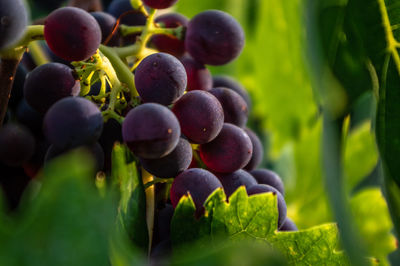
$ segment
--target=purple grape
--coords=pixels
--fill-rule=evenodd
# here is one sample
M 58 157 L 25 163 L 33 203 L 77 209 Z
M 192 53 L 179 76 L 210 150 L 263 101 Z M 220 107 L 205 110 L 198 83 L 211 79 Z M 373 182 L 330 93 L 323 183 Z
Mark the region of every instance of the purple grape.
M 230 89 L 231 89 L 237 93 L 246 101 L 249 110 L 250 108 L 251 110 L 251 101 L 250 97 L 248 93 L 243 87 L 242 85 L 232 78 L 228 76 L 222 75 L 218 75 L 213 77 L 213 87 L 224 87 Z
M 25 163 L 30 159 L 34 152 L 35 148 L 35 140 L 33 136 L 29 130 L 25 127 L 21 125 L 15 124 L 7 124 L 0 128 L 0 161 L 9 166 L 20 166 Z
M 131 26 L 136 26 L 145 25 L 146 23 L 146 16 L 138 10 L 134 10 L 130 2 L 130 0 L 113 0 L 110 4 L 107 10 L 107 12 L 113 16 L 118 19 L 122 15 L 127 12 L 129 12 L 129 15 L 128 13 L 121 18 L 120 22 L 121 24 L 125 24 Z
M 167 53 L 173 55 L 177 57 L 181 56 L 185 53 L 184 40 L 177 39 L 176 37 L 163 34 L 157 34 L 152 36 L 151 42 L 155 47 L 158 51 Z M 188 23 L 188 19 L 184 16 L 178 13 L 168 13 L 155 18 L 155 23 L 162 24 L 162 28 L 175 28 L 181 26 L 186 27 Z
M 95 104 L 90 101 L 80 97 L 68 97 L 60 100 L 51 107 L 46 114 L 44 120 L 44 133 L 50 143 L 60 149 L 65 149 L 81 145 L 93 143 L 97 141 L 101 134 L 103 126 L 103 120 L 101 112 Z
M 87 12 L 82 9 L 73 7 L 63 7 L 52 12 L 46 19 L 44 27 L 44 33 L 45 39 L 51 50 L 58 56 L 69 61 L 76 61 L 85 60 L 91 57 L 95 53 L 99 46 L 102 38 L 100 26 L 94 18 Z
M 106 123 L 105 121 L 103 128 L 102 133 L 99 139 L 99 142 L 102 147 L 104 151 L 104 168 L 105 172 L 107 172 L 111 171 L 111 158 L 112 152 L 115 142 L 123 142 L 122 135 L 122 128 L 120 123 L 113 119 L 109 119 Z
M 272 193 L 277 196 L 278 208 L 279 217 L 278 215 L 278 228 L 280 228 L 283 224 L 286 218 L 287 210 L 286 204 L 284 198 L 280 192 L 273 187 L 268 185 L 262 184 L 258 184 L 253 186 L 248 189 L 247 190 L 249 196 L 251 195 L 265 193 Z
M 193 168 L 184 171 L 175 178 L 172 184 L 170 192 L 170 196 L 171 202 L 174 208 L 177 206 L 181 197 L 190 193 L 196 208 L 196 213 L 198 216 L 202 213 L 204 209 L 203 204 L 210 194 L 218 188 L 222 188 L 222 184 L 220 182 L 217 177 L 210 172 L 206 170 L 198 168 Z
M 56 63 L 47 63 L 36 68 L 27 75 L 24 87 L 24 96 L 27 103 L 37 111 L 43 114 L 56 102 L 61 99 L 70 96 L 77 96 L 80 91 L 80 82 L 74 79 L 73 70 L 64 64 Z
M 23 98 L 23 90 L 26 77 L 26 76 L 28 72 L 26 68 L 23 64 L 19 64 L 17 68 L 17 70 L 14 79 L 11 92 L 11 96 L 8 103 L 8 108 L 11 109 L 15 110 Z
M 191 162 L 192 158 L 192 149 L 190 143 L 186 140 L 181 137 L 178 143 L 174 150 L 167 155 L 157 159 L 144 159 L 140 158 L 141 165 L 145 169 L 150 173 L 158 177 L 163 178 L 171 178 L 176 176 L 180 173 L 188 168 Z
M 21 0 L 1 0 L 0 3 L 0 50 L 4 49 L 18 41 L 22 36 L 24 32 L 27 25 L 28 19 L 26 8 Z
M 257 184 L 257 181 L 250 174 L 243 170 L 237 170 L 237 171 L 230 173 L 226 174 L 218 173 L 216 175 L 222 184 L 227 198 L 232 194 L 241 186 L 245 186 L 246 188 L 247 189 L 252 186 Z
M 173 206 L 170 204 L 166 204 L 164 208 L 157 212 L 156 218 L 155 221 L 155 237 L 157 238 L 158 242 L 162 241 L 167 240 L 170 238 L 170 229 L 171 221 L 173 216 L 174 210 Z
M 43 124 L 43 114 L 40 113 L 28 105 L 24 99 L 19 103 L 19 104 L 16 111 L 16 117 L 19 123 L 23 124 L 24 126 L 28 127 L 33 134 L 38 137 L 42 137 L 43 135 L 43 130 L 42 132 Z
M 256 179 L 259 184 L 263 184 L 271 186 L 278 190 L 283 196 L 284 194 L 284 186 L 282 181 L 280 177 L 274 172 L 270 170 L 266 169 L 258 169 L 250 171 L 250 174 Z
M 239 23 L 230 15 L 224 12 L 216 10 L 208 10 L 198 14 L 190 20 L 187 28 L 185 40 L 185 48 L 194 59 L 204 64 L 215 65 L 223 65 L 235 59 L 240 53 L 244 45 L 244 33 Z
M 149 159 L 153 159 L 160 158 L 170 153 L 175 148 L 178 143 L 180 134 L 181 133 L 179 123 L 174 114 L 166 107 L 159 104 L 151 103 L 145 103 L 129 111 L 122 125 L 122 135 L 124 141 L 132 151 L 136 155 L 142 158 Z
M 102 36 L 101 43 L 104 43 L 112 32 L 113 32 L 114 27 L 116 24 L 116 18 L 113 16 L 107 13 L 103 12 L 91 12 L 90 14 L 95 18 L 98 23 L 100 27 Z M 119 38 L 117 34 L 117 32 L 110 40 L 107 44 L 107 45 L 114 46 L 118 46 L 119 42 Z
M 198 62 L 189 56 L 184 56 L 181 60 L 181 61 L 185 68 L 187 75 L 188 80 L 187 89 L 188 91 L 197 90 L 202 90 L 209 91 L 212 87 L 212 80 L 210 72 L 204 65 Z
M 163 9 L 168 8 L 175 4 L 178 0 L 142 0 L 144 4 L 145 4 L 150 7 L 156 9 Z
M 191 142 L 199 144 L 207 143 L 215 138 L 222 129 L 224 116 L 222 107 L 218 100 L 211 94 L 205 91 L 190 91 L 182 96 L 173 106 L 172 110 L 178 119 L 181 127 L 182 132 Z
M 143 102 L 153 102 L 168 105 L 173 103 L 180 97 L 182 96 L 186 88 L 187 80 L 185 69 L 181 62 L 171 55 L 164 53 L 156 53 L 158 54 L 153 54 L 143 59 L 136 69 L 135 78 L 135 84 L 138 92 Z
M 298 229 L 296 225 L 290 218 L 286 217 L 285 221 L 284 222 L 280 228 L 279 227 L 279 231 L 298 231 Z
M 222 130 L 215 139 L 208 143 L 200 145 L 200 155 L 202 160 L 207 167 L 213 171 L 221 173 L 230 173 L 238 170 L 242 168 L 250 161 L 252 154 L 252 144 L 250 139 L 243 129 L 228 123 L 224 123 Z
M 242 128 L 246 125 L 248 117 L 248 111 L 246 103 L 241 96 L 232 90 L 222 87 L 218 87 L 216 88 L 212 88 L 209 92 L 215 96 L 220 102 L 223 108 L 224 112 L 224 122 L 233 124 L 238 126 Z
M 260 140 L 256 134 L 251 130 L 248 128 L 246 128 L 245 131 L 247 133 L 251 140 L 253 148 L 253 151 L 251 159 L 248 164 L 244 167 L 245 170 L 250 171 L 258 167 L 262 160 L 263 156 L 264 153 L 262 144 Z

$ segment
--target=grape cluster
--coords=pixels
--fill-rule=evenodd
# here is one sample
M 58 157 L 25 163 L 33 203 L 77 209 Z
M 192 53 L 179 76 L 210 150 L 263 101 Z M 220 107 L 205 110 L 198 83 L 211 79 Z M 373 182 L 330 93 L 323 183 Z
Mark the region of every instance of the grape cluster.
M 168 247 L 169 231 L 163 225 L 170 223 L 174 210 L 182 196 L 190 194 L 196 207 L 196 216 L 200 217 L 204 211 L 203 204 L 210 194 L 218 188 L 224 189 L 228 202 L 230 197 L 239 187 L 244 186 L 249 194 L 271 193 L 277 197 L 278 223 L 279 230 L 296 230 L 296 226 L 286 215 L 283 182 L 277 174 L 267 169 L 257 169 L 263 158 L 263 146 L 257 135 L 246 126 L 252 103 L 247 92 L 235 79 L 222 75 L 213 77 L 206 65 L 221 65 L 231 62 L 239 55 L 244 45 L 244 33 L 239 23 L 229 14 L 215 10 L 203 11 L 189 20 L 179 13 L 165 13 L 152 21 L 155 9 L 163 9 L 174 5 L 177 0 L 143 0 L 143 6 L 134 10 L 129 0 L 113 0 L 105 12 L 89 13 L 79 8 L 67 7 L 56 9 L 47 16 L 44 22 L 44 52 L 60 59 L 35 67 L 28 73 L 32 66 L 23 60 L 18 69 L 8 111 L 9 119 L 0 130 L 0 167 L 20 173 L 33 178 L 44 163 L 74 148 L 85 147 L 95 158 L 97 170 L 109 173 L 111 169 L 111 152 L 115 141 L 124 142 L 134 154 L 138 164 L 155 177 L 171 180 L 169 195 L 170 204 L 161 204 L 157 212 L 155 239 L 163 247 Z M 117 59 L 108 56 L 107 47 L 124 52 L 131 48 L 132 53 Z M 131 80 L 124 79 L 115 62 L 130 70 Z M 5 37 L 0 37 L 0 47 L 16 41 Z M 124 27 L 133 33 L 124 34 Z M 9 29 L 2 26 L 0 33 Z

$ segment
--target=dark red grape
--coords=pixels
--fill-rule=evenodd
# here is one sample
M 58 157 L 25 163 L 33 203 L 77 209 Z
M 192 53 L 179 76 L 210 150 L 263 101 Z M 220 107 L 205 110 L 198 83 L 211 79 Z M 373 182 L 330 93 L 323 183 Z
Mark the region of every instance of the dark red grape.
M 185 68 L 187 75 L 188 80 L 187 89 L 188 91 L 195 90 L 203 90 L 207 91 L 211 89 L 212 87 L 212 78 L 209 70 L 202 64 L 198 62 L 189 56 L 184 56 L 181 60 L 181 61 Z
M 27 25 L 28 19 L 27 12 L 25 7 L 23 1 L 19 0 L 1 0 L 0 3 L 0 50 L 4 49 L 13 44 L 21 38 L 24 32 Z
M 153 102 L 165 105 L 173 104 L 178 98 L 182 96 L 186 88 L 187 80 L 185 69 L 181 62 L 173 56 L 165 53 L 157 53 L 146 57 L 146 58 L 141 61 L 136 70 L 135 77 L 135 84 L 138 92 L 143 102 Z
M 175 178 L 173 182 L 171 187 L 170 194 L 171 202 L 174 208 L 177 206 L 181 197 L 190 193 L 191 196 L 196 207 L 196 212 L 199 216 L 204 210 L 203 204 L 210 194 L 218 188 L 222 188 L 222 184 L 220 182 L 217 177 L 210 172 L 206 170 L 198 168 L 193 168 L 184 171 Z
M 298 231 L 298 229 L 296 225 L 290 218 L 286 217 L 285 221 L 284 222 L 280 228 L 279 227 L 279 231 Z
M 35 148 L 35 140 L 33 136 L 29 130 L 25 127 L 21 125 L 15 124 L 7 124 L 0 128 L 0 161 L 4 163 L 9 166 L 20 166 L 25 163 L 30 159 L 34 152 Z
M 166 107 L 159 104 L 151 103 L 143 104 L 129 111 L 122 125 L 122 133 L 123 139 L 134 154 L 142 158 L 151 159 L 160 158 L 170 153 L 175 148 L 178 143 L 181 131 L 178 120 L 172 112 Z
M 121 18 L 120 22 L 121 24 L 125 24 L 130 26 L 134 26 L 145 25 L 146 23 L 146 16 L 138 10 L 134 10 L 130 2 L 130 0 L 113 0 L 110 4 L 107 10 L 107 12 L 113 16 L 118 19 L 118 18 L 126 12 L 129 12 Z
M 200 145 L 200 155 L 205 165 L 213 171 L 223 173 L 230 173 L 242 168 L 250 161 L 252 153 L 252 144 L 249 137 L 244 130 L 232 124 L 224 123 L 222 130 L 214 140 L 208 143 Z
M 113 16 L 107 13 L 103 12 L 91 12 L 90 14 L 95 18 L 98 23 L 100 27 L 102 36 L 101 43 L 104 43 L 109 36 L 113 31 L 114 27 L 116 24 L 116 18 Z M 107 45 L 112 46 L 118 46 L 119 42 L 119 40 L 118 31 L 117 32 L 110 40 L 107 44 Z
M 191 162 L 192 156 L 192 149 L 190 143 L 186 140 L 181 137 L 178 143 L 174 150 L 165 156 L 157 159 L 144 159 L 140 158 L 141 165 L 145 169 L 150 173 L 158 177 L 163 178 L 171 178 L 176 176 L 180 173 L 188 168 Z
M 176 37 L 163 34 L 157 34 L 152 36 L 151 42 L 155 47 L 158 51 L 168 53 L 177 57 L 181 56 L 185 53 L 184 40 L 177 39 Z M 180 26 L 187 27 L 188 19 L 184 16 L 178 13 L 167 13 L 156 18 L 155 21 L 157 23 L 162 24 L 162 28 L 175 28 Z
M 178 0 L 143 0 L 143 3 L 152 8 L 157 9 L 163 9 L 168 8 L 175 4 Z
M 248 111 L 246 103 L 241 96 L 232 90 L 222 87 L 218 87 L 216 88 L 212 88 L 209 92 L 215 96 L 218 99 L 222 106 L 224 111 L 224 123 L 230 123 L 236 125 L 240 127 L 244 127 L 246 125 L 248 117 Z
M 227 87 L 225 88 L 231 89 L 240 95 L 246 102 L 249 110 L 250 108 L 251 110 L 251 101 L 250 97 L 248 93 L 241 84 L 240 85 L 237 81 L 230 77 L 225 75 L 218 75 L 213 77 L 213 87 Z
M 57 148 L 56 146 L 52 145 L 49 147 L 46 153 L 44 158 L 45 162 L 51 161 L 53 159 L 59 157 L 59 156 L 67 153 L 76 148 L 82 148 L 86 150 L 92 157 L 95 163 L 95 170 L 98 171 L 102 170 L 104 166 L 104 152 L 101 146 L 97 141 L 96 143 L 88 145 L 81 146 L 64 149 Z
M 253 151 L 251 159 L 248 164 L 244 167 L 245 170 L 250 171 L 258 167 L 262 160 L 263 156 L 264 153 L 262 144 L 260 140 L 256 134 L 251 130 L 248 128 L 246 128 L 245 131 L 247 133 L 251 140 L 253 148 Z
M 216 10 L 208 10 L 198 14 L 190 20 L 187 28 L 185 40 L 185 47 L 192 57 L 203 64 L 216 65 L 223 65 L 235 59 L 240 53 L 244 45 L 244 33 L 239 23 L 230 15 L 224 12 Z
M 247 189 L 252 186 L 257 184 L 257 182 L 252 175 L 243 170 L 238 170 L 234 172 L 226 174 L 217 173 L 216 175 L 222 184 L 227 198 L 232 194 L 241 186 L 245 186 L 246 188 Z
M 44 133 L 50 143 L 60 149 L 64 149 L 81 145 L 92 143 L 98 140 L 102 132 L 103 122 L 102 114 L 96 105 L 90 101 L 80 97 L 68 97 L 60 100 L 51 107 L 46 114 L 44 120 Z
M 24 87 L 24 96 L 27 103 L 36 110 L 41 113 L 45 113 L 54 103 L 63 98 L 70 96 L 77 96 L 80 91 L 80 82 L 74 79 L 73 70 L 64 64 L 56 63 L 47 63 L 36 68 L 27 75 Z
M 69 61 L 76 61 L 85 60 L 91 57 L 95 53 L 99 46 L 102 38 L 100 26 L 94 18 L 87 12 L 82 9 L 73 7 L 63 7 L 52 12 L 46 19 L 44 27 L 44 33 L 45 39 L 51 50 L 58 56 Z
M 277 196 L 278 214 L 279 212 L 278 221 L 278 228 L 280 228 L 283 224 L 286 218 L 287 210 L 286 204 L 284 198 L 280 192 L 273 187 L 268 185 L 262 184 L 257 184 L 247 189 L 248 194 L 249 196 L 251 195 L 265 193 L 272 193 Z
M 181 127 L 182 132 L 191 142 L 199 144 L 207 143 L 215 138 L 222 128 L 224 116 L 222 107 L 218 100 L 211 94 L 205 91 L 198 91 L 191 91 L 183 95 L 173 106 L 172 110 L 178 119 Z
M 256 179 L 259 184 L 265 184 L 271 186 L 275 188 L 283 195 L 284 195 L 284 186 L 282 181 L 278 174 L 270 170 L 266 169 L 258 169 L 250 171 L 250 174 Z

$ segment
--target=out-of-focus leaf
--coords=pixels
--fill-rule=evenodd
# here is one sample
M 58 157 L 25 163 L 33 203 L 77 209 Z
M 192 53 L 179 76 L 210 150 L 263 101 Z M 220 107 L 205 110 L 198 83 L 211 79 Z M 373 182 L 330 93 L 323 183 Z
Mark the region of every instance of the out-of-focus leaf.
M 353 215 L 363 238 L 364 242 L 366 242 L 369 250 L 369 254 L 378 259 L 382 265 L 389 265 L 386 257 L 388 254 L 396 249 L 396 241 L 391 231 L 393 227 L 385 200 L 383 197 L 379 188 L 372 188 L 370 189 L 366 189 L 360 192 L 353 197 L 350 202 Z
M 337 237 L 338 232 L 335 224 L 328 224 L 306 230 L 295 232 L 277 232 L 278 213 L 276 196 L 271 193 L 264 193 L 248 197 L 245 188 L 241 186 L 229 199 L 229 204 L 225 200 L 225 195 L 220 188 L 210 196 L 205 204 L 206 215 L 200 220 L 193 219 L 187 219 L 190 213 L 192 218 L 194 215 L 194 205 L 190 197 L 183 197 L 175 210 L 171 226 L 171 235 L 173 246 L 178 247 L 190 243 L 195 239 L 188 239 L 184 236 L 193 233 L 194 228 L 204 228 L 196 236 L 197 240 L 200 240 L 202 245 L 213 245 L 214 241 L 223 237 L 228 241 L 239 242 L 246 240 L 256 240 L 262 242 L 268 243 L 281 252 L 291 264 L 302 265 L 328 264 L 347 265 L 348 263 L 346 256 L 343 253 L 336 250 L 338 240 Z
M 136 164 L 129 150 L 126 146 L 118 144 L 114 147 L 112 155 L 112 174 L 113 182 L 116 183 L 120 191 L 120 197 L 119 218 L 121 229 L 125 231 L 137 248 L 147 251 L 149 240 L 146 219 L 146 197 L 143 184 L 140 173 L 137 168 Z
M 42 185 L 38 194 L 14 219 L 14 226 L 5 236 L 0 239 L 0 260 L 3 265 L 108 265 L 109 235 L 115 223 L 116 207 L 115 201 L 111 194 L 105 197 L 101 196 L 94 185 L 94 179 L 93 162 L 88 159 L 88 155 L 75 152 L 54 160 L 46 166 L 41 177 Z
M 355 185 L 359 183 L 363 177 L 367 176 L 374 168 L 378 161 L 378 154 L 375 141 L 375 137 L 371 130 L 371 125 L 369 121 L 366 121 L 358 127 L 349 132 L 349 134 L 346 139 L 345 147 L 344 164 L 344 169 L 346 176 L 346 182 L 349 190 L 353 189 Z

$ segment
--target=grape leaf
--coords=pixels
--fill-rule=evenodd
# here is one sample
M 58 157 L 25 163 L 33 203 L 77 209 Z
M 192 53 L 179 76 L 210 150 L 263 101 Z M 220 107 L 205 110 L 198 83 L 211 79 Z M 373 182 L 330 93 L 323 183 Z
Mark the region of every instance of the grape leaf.
M 113 182 L 119 187 L 120 195 L 119 220 L 118 226 L 127 233 L 132 242 L 139 248 L 145 251 L 147 251 L 149 240 L 146 219 L 146 197 L 143 183 L 135 162 L 128 148 L 124 145 L 116 144 L 112 153 L 112 174 Z
M 282 252 L 290 263 L 298 265 L 327 264 L 348 265 L 348 261 L 343 252 L 335 250 L 338 243 L 338 233 L 336 225 L 328 224 L 296 232 L 277 232 L 277 226 L 278 216 L 276 196 L 269 193 L 255 195 L 248 197 L 245 188 L 242 187 L 232 194 L 228 204 L 225 200 L 225 195 L 222 189 L 216 190 L 208 199 L 205 204 L 205 215 L 197 221 L 194 217 L 195 208 L 190 196 L 183 197 L 175 210 L 171 225 L 171 236 L 172 244 L 177 247 L 196 241 L 204 246 L 212 245 L 215 239 L 225 238 L 235 243 L 250 239 L 270 244 L 274 248 Z

